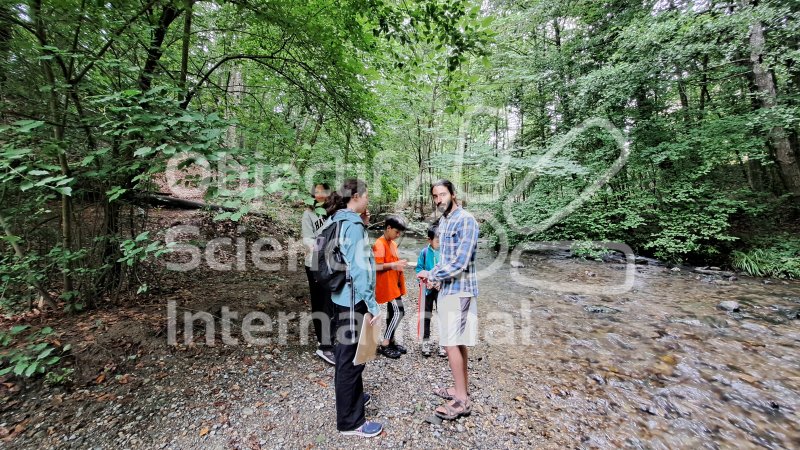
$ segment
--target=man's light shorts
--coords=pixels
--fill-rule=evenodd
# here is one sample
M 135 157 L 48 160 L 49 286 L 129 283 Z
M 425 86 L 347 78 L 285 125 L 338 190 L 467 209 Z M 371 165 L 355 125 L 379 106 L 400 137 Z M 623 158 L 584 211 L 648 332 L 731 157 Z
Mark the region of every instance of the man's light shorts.
M 440 345 L 445 346 L 455 346 L 459 345 L 472 346 L 476 345 L 478 334 L 477 298 L 468 293 L 462 293 L 464 292 L 441 297 L 437 300 L 437 304 L 439 320 L 439 327 Z

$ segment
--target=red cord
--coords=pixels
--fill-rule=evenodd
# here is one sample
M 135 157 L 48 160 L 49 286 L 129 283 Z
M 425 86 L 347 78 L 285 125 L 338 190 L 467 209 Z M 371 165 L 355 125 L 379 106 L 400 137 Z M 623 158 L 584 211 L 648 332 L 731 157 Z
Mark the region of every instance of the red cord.
M 424 294 L 424 290 L 422 280 L 419 284 L 420 286 L 419 292 L 418 307 L 418 315 L 417 332 L 417 336 L 418 340 L 421 340 L 421 333 L 423 317 L 424 311 L 425 311 L 424 304 L 426 300 Z

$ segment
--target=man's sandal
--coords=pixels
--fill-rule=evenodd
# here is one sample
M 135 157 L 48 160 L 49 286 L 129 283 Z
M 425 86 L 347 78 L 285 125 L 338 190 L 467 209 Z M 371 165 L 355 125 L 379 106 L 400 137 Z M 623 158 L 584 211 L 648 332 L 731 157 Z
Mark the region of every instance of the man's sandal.
M 438 388 L 433 391 L 433 394 L 446 400 L 451 400 L 455 397 L 450 393 L 450 388 Z
M 433 413 L 440 418 L 446 420 L 454 420 L 460 417 L 468 417 L 471 413 L 471 402 L 467 399 L 464 403 L 460 400 L 455 400 L 451 403 L 447 403 L 441 406 L 445 409 L 445 412 L 439 411 L 438 408 Z

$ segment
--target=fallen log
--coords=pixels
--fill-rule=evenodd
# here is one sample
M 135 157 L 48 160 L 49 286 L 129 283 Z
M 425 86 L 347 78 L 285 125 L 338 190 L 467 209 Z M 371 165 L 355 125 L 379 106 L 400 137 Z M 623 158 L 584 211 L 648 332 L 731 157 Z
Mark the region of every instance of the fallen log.
M 213 211 L 236 212 L 240 209 L 221 205 L 212 204 L 174 197 L 167 195 L 152 193 L 142 193 L 140 192 L 133 195 L 130 199 L 133 203 L 144 204 L 150 206 L 158 206 L 188 210 L 196 210 L 205 209 Z M 253 211 L 249 211 L 246 215 L 250 215 L 263 218 L 271 218 L 266 214 Z

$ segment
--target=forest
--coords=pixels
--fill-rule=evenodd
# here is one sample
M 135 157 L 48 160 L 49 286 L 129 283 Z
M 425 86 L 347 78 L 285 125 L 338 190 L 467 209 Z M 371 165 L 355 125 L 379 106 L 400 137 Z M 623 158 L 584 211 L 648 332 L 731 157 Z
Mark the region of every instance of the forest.
M 353 175 L 368 181 L 373 216 L 399 210 L 419 223 L 431 218 L 430 182 L 451 178 L 466 206 L 481 222 L 481 239 L 513 246 L 524 241 L 571 241 L 576 254 L 592 260 L 605 252 L 601 242 L 623 242 L 637 253 L 671 265 L 715 266 L 759 278 L 800 279 L 800 2 L 793 0 L 571 0 L 558 2 L 538 0 L 211 0 L 1 0 L 0 15 L 0 312 L 6 319 L 39 308 L 70 314 L 117 306 L 149 293 L 160 277 L 156 263 L 173 252 L 162 234 L 146 225 L 161 207 L 203 207 L 212 222 L 233 228 L 253 217 L 275 223 L 286 210 L 302 210 L 315 183 L 337 184 Z M 0 373 L 31 377 L 59 364 L 58 352 L 46 344 L 28 353 L 8 350 L 27 324 L 0 331 Z
M 374 209 L 385 210 L 400 204 L 422 218 L 430 205 L 426 184 L 440 177 L 455 177 L 465 199 L 491 221 L 482 231 L 491 237 L 501 229 L 512 243 L 522 239 L 625 242 L 637 252 L 668 261 L 725 265 L 759 275 L 797 277 L 800 273 L 797 232 L 800 167 L 798 163 L 798 101 L 800 89 L 798 6 L 795 2 L 552 2 L 383 1 L 257 2 L 82 2 L 6 2 L 1 8 L 0 69 L 3 260 L 3 306 L 12 307 L 32 296 L 84 306 L 119 288 L 138 262 L 160 255 L 167 249 L 142 234 L 136 222 L 171 159 L 184 167 L 202 159 L 215 167 L 211 179 L 200 180 L 206 201 L 232 208 L 215 220 L 238 220 L 258 202 L 278 203 L 308 190 L 309 184 L 362 173 L 372 185 Z M 582 205 L 554 226 L 524 230 L 585 193 L 624 154 L 624 165 Z

